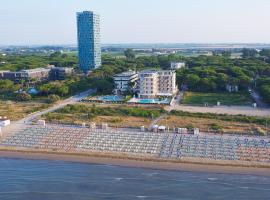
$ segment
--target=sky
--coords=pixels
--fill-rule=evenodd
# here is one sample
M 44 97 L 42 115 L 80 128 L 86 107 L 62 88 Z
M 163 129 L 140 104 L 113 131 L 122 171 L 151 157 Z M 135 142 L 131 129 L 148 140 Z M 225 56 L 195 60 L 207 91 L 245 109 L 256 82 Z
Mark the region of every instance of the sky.
M 116 43 L 270 43 L 270 0 L 0 0 L 0 45 L 43 45 L 66 44 L 76 44 L 76 12 L 86 10 L 96 11 L 101 17 L 101 36 L 103 44 Z

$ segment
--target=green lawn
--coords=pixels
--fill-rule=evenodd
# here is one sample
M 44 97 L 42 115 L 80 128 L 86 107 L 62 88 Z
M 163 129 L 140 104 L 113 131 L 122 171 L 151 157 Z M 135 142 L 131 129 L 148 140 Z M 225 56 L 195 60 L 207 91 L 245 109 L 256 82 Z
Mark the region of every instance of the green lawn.
M 183 99 L 181 100 L 181 104 L 193 105 L 198 106 L 203 106 L 208 103 L 208 106 L 212 106 L 217 105 L 217 102 L 220 102 L 222 106 L 223 105 L 231 106 L 236 105 L 243 106 L 247 105 L 251 105 L 253 101 L 248 93 L 207 93 L 189 92 L 185 92 Z

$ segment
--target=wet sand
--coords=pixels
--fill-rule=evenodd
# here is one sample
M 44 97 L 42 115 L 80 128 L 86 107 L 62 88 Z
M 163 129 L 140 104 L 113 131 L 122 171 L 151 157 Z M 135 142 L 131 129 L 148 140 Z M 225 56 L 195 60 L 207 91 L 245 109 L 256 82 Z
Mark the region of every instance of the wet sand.
M 153 157 L 133 156 L 121 154 L 110 154 L 87 152 L 73 152 L 71 153 L 46 151 L 40 150 L 18 149 L 5 149 L 1 148 L 0 151 L 0 158 L 30 159 L 39 160 L 46 160 L 63 161 L 83 163 L 96 164 L 113 165 L 127 167 L 136 167 L 153 169 L 182 171 L 203 172 L 223 173 L 234 174 L 244 174 L 270 176 L 270 164 L 266 163 L 259 163 L 236 161 L 221 161 L 205 159 L 187 158 L 179 160 L 166 160 Z

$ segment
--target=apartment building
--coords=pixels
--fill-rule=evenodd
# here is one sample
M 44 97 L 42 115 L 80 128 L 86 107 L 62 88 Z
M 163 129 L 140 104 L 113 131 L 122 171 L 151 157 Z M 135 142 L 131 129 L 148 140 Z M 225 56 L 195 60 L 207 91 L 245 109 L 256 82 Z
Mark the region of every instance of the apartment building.
M 113 77 L 114 78 L 115 88 L 115 93 L 117 94 L 127 92 L 130 87 L 132 84 L 134 89 L 137 85 L 138 75 L 135 71 L 127 71 L 129 72 L 124 72 L 120 74 L 118 74 Z
M 139 88 L 140 86 L 139 98 L 153 98 L 161 96 L 171 97 L 175 95 L 178 91 L 176 83 L 176 75 L 175 71 L 169 70 L 164 70 L 160 71 L 154 70 L 145 70 L 139 73 Z

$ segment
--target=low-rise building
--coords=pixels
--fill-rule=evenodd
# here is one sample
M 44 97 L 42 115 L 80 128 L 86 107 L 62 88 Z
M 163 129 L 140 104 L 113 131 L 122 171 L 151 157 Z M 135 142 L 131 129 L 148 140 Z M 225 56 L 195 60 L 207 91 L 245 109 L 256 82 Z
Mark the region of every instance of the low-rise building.
M 115 75 L 113 78 L 114 78 L 115 88 L 115 92 L 116 94 L 121 93 L 123 93 L 129 90 L 131 88 L 129 87 L 135 88 L 137 84 L 138 76 L 138 74 L 134 71 L 128 71 L 120 74 Z
M 0 76 L 1 79 L 6 79 L 16 82 L 14 83 L 18 83 L 23 80 L 27 82 L 38 81 L 43 81 L 48 79 L 48 77 L 50 69 L 44 68 L 37 68 L 35 69 L 23 70 L 16 72 L 7 71 L 3 72 Z
M 49 79 L 53 81 L 58 80 L 65 80 L 68 74 L 69 75 L 73 73 L 73 68 L 61 67 L 52 67 L 49 73 Z
M 171 69 L 174 70 L 180 69 L 185 67 L 186 66 L 185 62 L 171 62 Z
M 176 83 L 176 75 L 175 71 L 169 70 L 163 70 L 159 71 L 155 70 L 145 70 L 139 73 L 139 88 L 140 86 L 139 98 L 153 98 L 161 96 L 164 97 L 171 97 L 175 95 L 177 93 L 178 89 Z

